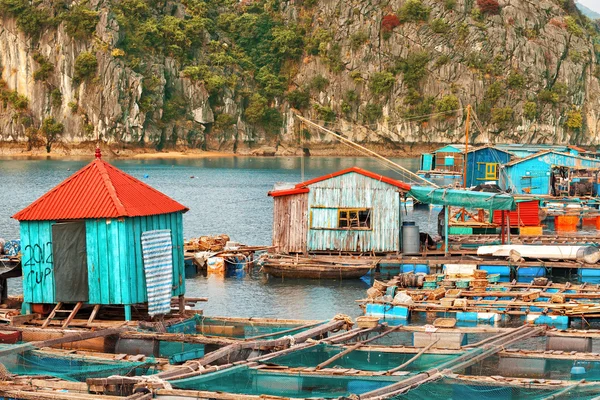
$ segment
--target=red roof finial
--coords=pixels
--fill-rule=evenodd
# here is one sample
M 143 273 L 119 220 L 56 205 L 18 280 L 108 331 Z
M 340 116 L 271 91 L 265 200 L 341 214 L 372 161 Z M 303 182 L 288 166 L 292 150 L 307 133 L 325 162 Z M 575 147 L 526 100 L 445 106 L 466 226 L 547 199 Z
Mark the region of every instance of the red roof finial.
M 98 159 L 102 158 L 101 157 L 101 150 L 99 146 L 97 146 L 95 152 L 95 157 Z

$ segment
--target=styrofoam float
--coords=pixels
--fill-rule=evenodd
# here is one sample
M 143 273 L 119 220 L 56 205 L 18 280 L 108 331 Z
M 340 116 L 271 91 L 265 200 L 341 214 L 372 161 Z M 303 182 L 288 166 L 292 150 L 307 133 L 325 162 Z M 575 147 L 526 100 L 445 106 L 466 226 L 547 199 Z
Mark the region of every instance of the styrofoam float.
M 524 258 L 547 259 L 574 260 L 580 261 L 591 264 L 596 263 L 600 260 L 600 250 L 592 246 L 571 246 L 567 245 L 563 246 L 547 245 L 496 245 L 492 246 L 482 246 L 477 249 L 477 254 L 482 256 L 486 255 L 500 257 L 513 257 L 517 255 Z

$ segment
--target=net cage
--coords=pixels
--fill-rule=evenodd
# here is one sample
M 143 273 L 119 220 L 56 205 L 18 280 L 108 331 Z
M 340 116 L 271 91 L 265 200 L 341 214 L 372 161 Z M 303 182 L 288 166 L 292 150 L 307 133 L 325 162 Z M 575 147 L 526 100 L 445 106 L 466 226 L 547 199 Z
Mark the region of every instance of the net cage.
M 49 376 L 70 381 L 84 381 L 88 378 L 102 378 L 114 375 L 136 376 L 156 373 L 154 358 L 148 358 L 144 361 L 135 361 L 108 359 L 95 356 L 72 354 L 57 354 L 48 351 L 34 350 L 0 356 L 0 364 L 6 368 L 7 372 L 12 374 L 34 376 Z M 2 344 L 0 351 L 11 347 Z
M 345 355 L 329 364 L 327 368 L 344 368 L 361 370 L 366 371 L 387 371 L 405 363 L 416 355 L 413 353 L 407 353 L 386 351 L 364 350 L 358 349 Z M 268 360 L 267 363 L 290 367 L 314 367 L 340 353 L 346 349 L 345 347 L 329 345 L 322 343 L 316 346 L 279 356 Z M 435 367 L 437 365 L 451 360 L 461 355 L 431 354 L 425 354 L 420 357 L 411 364 L 407 366 L 406 371 L 420 371 Z
M 554 384 L 542 385 L 533 383 L 529 384 L 516 384 L 508 382 L 473 382 L 466 380 L 449 377 L 444 377 L 436 381 L 424 384 L 397 396 L 390 398 L 396 400 L 460 400 L 475 399 L 498 400 L 534 400 L 557 399 L 572 399 L 576 400 L 593 399 L 600 395 L 600 384 L 596 383 L 581 385 L 574 381 L 569 385 L 560 385 Z
M 209 336 L 224 336 L 238 338 L 250 338 L 268 335 L 268 339 L 276 339 L 288 335 L 293 335 L 318 325 L 318 323 L 309 326 L 287 323 L 263 323 L 256 321 L 247 321 L 247 322 L 216 319 L 197 315 L 195 318 L 197 333 Z
M 216 372 L 178 380 L 170 381 L 174 388 L 251 395 L 276 396 L 299 398 L 337 398 L 354 394 L 361 394 L 387 386 L 397 381 L 397 377 L 381 376 L 377 377 L 365 376 L 319 375 L 295 373 L 294 374 L 250 368 L 246 366 L 237 366 Z

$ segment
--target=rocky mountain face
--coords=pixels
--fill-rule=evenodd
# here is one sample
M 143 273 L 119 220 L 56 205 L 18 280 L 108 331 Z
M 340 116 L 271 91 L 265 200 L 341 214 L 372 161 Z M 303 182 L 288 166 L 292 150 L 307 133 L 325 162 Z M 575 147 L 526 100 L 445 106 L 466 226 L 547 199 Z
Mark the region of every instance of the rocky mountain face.
M 334 142 L 330 136 L 293 117 L 300 114 L 363 144 L 393 149 L 416 143 L 464 141 L 467 107 L 471 107 L 471 139 L 478 142 L 565 143 L 592 145 L 600 143 L 600 43 L 597 26 L 579 13 L 572 0 L 255 0 L 118 0 L 93 0 L 83 3 L 52 1 L 33 5 L 27 0 L 0 0 L 0 99 L 0 141 L 45 149 L 101 140 L 118 148 L 141 146 L 162 149 L 181 147 L 248 153 L 269 145 L 280 154 L 291 154 L 301 147 L 315 148 Z

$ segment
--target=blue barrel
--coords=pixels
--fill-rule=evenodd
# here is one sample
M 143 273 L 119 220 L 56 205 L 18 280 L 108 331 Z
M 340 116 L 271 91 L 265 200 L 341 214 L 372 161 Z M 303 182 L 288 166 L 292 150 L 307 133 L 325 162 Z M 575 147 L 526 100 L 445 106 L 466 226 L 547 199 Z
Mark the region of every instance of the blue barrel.
M 415 222 L 405 221 L 407 222 L 403 222 L 402 231 L 402 250 L 403 254 L 408 255 L 420 255 L 420 238 L 419 227 L 415 225 Z

